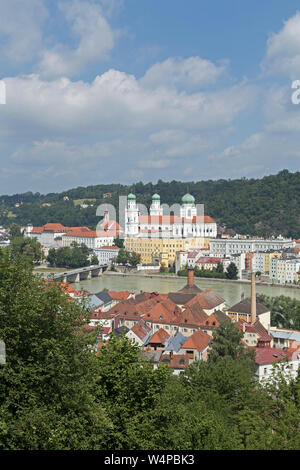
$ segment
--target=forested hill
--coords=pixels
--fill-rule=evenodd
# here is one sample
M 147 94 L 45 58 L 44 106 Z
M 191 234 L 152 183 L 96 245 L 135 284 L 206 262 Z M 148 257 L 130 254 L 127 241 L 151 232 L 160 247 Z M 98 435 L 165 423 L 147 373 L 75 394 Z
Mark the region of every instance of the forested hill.
M 246 179 L 188 182 L 182 182 L 178 181 L 166 182 L 159 180 L 156 184 L 140 182 L 130 186 L 111 184 L 80 187 L 60 193 L 53 193 L 45 195 L 30 192 L 11 196 L 0 196 L 0 225 L 9 226 L 13 223 L 24 225 L 30 222 L 37 226 L 50 222 L 59 222 L 66 226 L 73 226 L 86 225 L 94 228 L 99 220 L 96 216 L 96 207 L 102 203 L 109 203 L 117 207 L 119 195 L 125 195 L 131 192 L 135 193 L 139 202 L 149 206 L 154 192 L 160 194 L 162 203 L 172 204 L 180 201 L 182 196 L 188 191 L 196 198 L 196 203 L 205 204 L 205 214 L 214 218 L 219 225 L 226 226 L 226 231 L 231 230 L 237 233 L 262 236 L 279 235 L 300 238 L 300 172 L 291 173 L 287 170 L 283 170 L 276 175 L 267 176 L 260 179 Z M 80 207 L 84 202 L 94 205 L 86 208 Z M 111 197 L 103 198 L 105 193 L 112 193 Z M 46 203 L 52 205 L 41 206 Z M 14 206 L 23 203 L 18 207 Z

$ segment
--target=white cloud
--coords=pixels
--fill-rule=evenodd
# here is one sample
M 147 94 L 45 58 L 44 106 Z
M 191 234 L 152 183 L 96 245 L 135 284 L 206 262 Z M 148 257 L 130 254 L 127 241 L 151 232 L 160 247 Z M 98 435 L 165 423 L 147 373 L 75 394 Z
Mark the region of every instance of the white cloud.
M 295 171 L 299 165 L 300 152 L 298 142 L 298 138 L 296 135 L 292 136 L 284 134 L 273 133 L 267 130 L 266 131 L 253 134 L 239 144 L 233 145 L 225 148 L 222 152 L 210 155 L 209 158 L 217 174 L 220 174 L 220 169 L 222 169 L 224 177 L 237 177 L 244 176 L 253 177 L 263 173 L 266 174 L 273 174 L 285 167 L 287 160 L 289 163 L 289 167 Z
M 217 129 L 231 125 L 233 120 L 243 111 L 250 109 L 257 95 L 257 88 L 246 84 L 242 84 L 216 92 L 204 93 L 196 93 L 189 95 L 172 90 L 148 90 L 143 88 L 135 77 L 115 70 L 110 70 L 97 78 L 90 84 L 82 81 L 73 82 L 65 78 L 49 81 L 43 80 L 36 75 L 5 79 L 7 91 L 6 119 L 10 119 L 10 123 L 14 129 L 20 122 L 27 128 L 30 120 L 31 133 L 35 133 L 37 128 L 46 135 L 54 132 L 59 133 L 83 134 L 96 132 L 105 136 L 107 132 L 117 134 L 130 131 L 134 133 L 139 132 L 155 133 L 170 129 L 184 131 L 190 130 Z
M 0 38 L 2 37 L 3 44 L 0 49 L 2 65 L 5 59 L 14 65 L 19 65 L 37 58 L 43 45 L 43 40 L 42 27 L 48 15 L 47 9 L 44 4 L 44 0 L 0 0 Z
M 73 49 L 66 45 L 61 44 L 57 44 L 53 49 L 45 51 L 39 66 L 42 77 L 53 78 L 59 76 L 73 76 L 78 74 L 87 66 L 98 62 L 107 59 L 110 51 L 114 48 L 115 38 L 117 33 L 113 31 L 104 15 L 100 5 L 84 0 L 72 0 L 59 3 L 59 9 L 64 15 L 71 28 L 73 35 L 78 39 L 78 43 L 77 47 Z
M 266 74 L 283 75 L 289 76 L 292 79 L 296 79 L 300 78 L 300 12 L 297 12 L 296 14 L 285 22 L 283 27 L 277 34 L 273 34 L 267 41 L 267 48 L 266 55 L 262 63 L 262 69 Z
M 214 151 L 242 113 L 247 112 L 255 102 L 258 89 L 245 83 L 215 91 L 186 94 L 175 89 L 147 88 L 134 76 L 115 70 L 110 70 L 96 78 L 92 83 L 61 78 L 46 80 L 35 74 L 5 79 L 7 91 L 7 104 L 0 115 L 0 125 L 2 141 L 1 154 L 7 156 L 2 162 L 3 176 L 12 170 L 26 167 L 26 178 L 31 179 L 39 190 L 53 190 L 55 181 L 61 187 L 71 187 L 77 184 L 96 184 L 100 181 L 132 181 L 136 178 L 157 176 L 174 177 L 186 168 L 201 167 L 206 160 L 206 153 Z M 102 161 L 109 158 L 109 164 Z
M 190 57 L 186 59 L 178 58 L 169 58 L 164 61 L 153 65 L 140 80 L 143 86 L 151 88 L 161 86 L 169 88 L 171 86 L 189 88 L 198 88 L 204 85 L 212 84 L 226 72 L 228 64 L 228 61 L 224 61 L 218 67 L 210 61 L 197 57 Z

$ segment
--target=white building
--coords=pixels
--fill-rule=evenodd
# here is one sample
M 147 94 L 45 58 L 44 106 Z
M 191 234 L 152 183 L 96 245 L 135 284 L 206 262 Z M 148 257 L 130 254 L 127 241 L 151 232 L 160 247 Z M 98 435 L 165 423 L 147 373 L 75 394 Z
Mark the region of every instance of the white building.
M 263 251 L 276 250 L 281 251 L 286 248 L 293 248 L 295 244 L 294 240 L 288 239 L 280 239 L 282 238 L 265 240 L 261 239 L 210 239 L 210 255 L 220 257 L 229 256 L 234 254 L 243 253 Z
M 103 246 L 112 246 L 114 239 L 122 233 L 122 229 L 117 222 L 113 220 L 109 220 L 108 213 L 105 213 L 103 220 L 99 226 L 99 230 L 93 231 L 86 226 L 80 227 L 66 227 L 59 223 L 48 223 L 41 227 L 34 227 L 30 224 L 24 229 L 24 236 L 30 238 L 36 238 L 44 248 L 49 248 L 57 246 L 65 247 L 70 245 L 75 242 L 79 244 L 84 243 L 88 248 L 93 249 L 99 248 Z
M 262 382 L 266 382 L 270 380 L 272 376 L 274 369 L 276 363 L 281 370 L 287 379 L 289 378 L 296 378 L 300 364 L 300 350 L 292 353 L 275 348 L 265 347 L 256 348 L 255 374 L 255 378 Z
M 289 258 L 272 258 L 270 261 L 270 270 L 269 274 L 270 278 L 273 282 L 277 282 L 282 284 L 287 283 L 292 283 L 297 282 L 298 278 L 298 273 L 300 270 L 300 259 L 296 258 L 293 259 Z
M 66 227 L 59 223 L 48 223 L 41 227 L 34 227 L 29 223 L 24 232 L 24 236 L 30 238 L 37 238 L 38 242 L 46 248 L 53 247 L 53 245 L 59 246 L 61 243 L 62 236 L 71 229 Z M 80 227 L 83 229 L 90 230 L 86 227 Z
M 98 248 L 94 250 L 94 254 L 98 257 L 99 263 L 100 264 L 111 264 L 113 260 L 117 258 L 119 252 L 119 248 L 116 246 L 103 246 L 100 248 Z
M 297 282 L 298 278 L 298 273 L 300 270 L 300 260 L 299 258 L 297 259 L 287 259 L 286 262 L 286 282 L 288 283 L 292 283 Z
M 263 274 L 265 273 L 265 252 L 260 251 L 256 251 L 258 252 L 253 253 L 252 262 L 252 268 L 254 272 L 259 272 Z
M 161 234 L 162 239 L 165 237 L 184 238 L 188 237 L 193 238 L 215 238 L 217 235 L 217 226 L 215 221 L 210 217 L 197 215 L 197 209 L 195 203 L 195 199 L 192 195 L 188 194 L 182 197 L 179 215 L 163 215 L 163 210 L 160 201 L 160 195 L 154 194 L 152 198 L 152 203 L 150 209 L 150 215 L 141 215 L 136 200 L 135 194 L 128 194 L 127 205 L 125 212 L 125 237 L 136 237 L 142 234 L 148 234 L 152 233 Z
M 78 244 L 85 244 L 89 249 L 94 250 L 98 249 L 103 246 L 111 246 L 113 243 L 115 237 L 115 233 L 110 231 L 87 231 L 77 230 L 79 231 L 74 231 L 67 233 L 62 236 L 62 247 L 70 246 L 70 245 L 75 242 Z

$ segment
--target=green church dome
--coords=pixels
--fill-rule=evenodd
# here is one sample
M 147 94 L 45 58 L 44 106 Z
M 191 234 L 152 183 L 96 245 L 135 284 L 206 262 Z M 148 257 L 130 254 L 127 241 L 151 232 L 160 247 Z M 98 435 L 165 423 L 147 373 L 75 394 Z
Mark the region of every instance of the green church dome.
M 185 194 L 182 198 L 182 203 L 185 204 L 195 204 L 195 198 L 190 194 Z
M 152 201 L 160 201 L 160 197 L 157 193 L 152 196 Z
M 136 200 L 136 196 L 134 194 L 130 193 L 127 198 L 129 200 Z

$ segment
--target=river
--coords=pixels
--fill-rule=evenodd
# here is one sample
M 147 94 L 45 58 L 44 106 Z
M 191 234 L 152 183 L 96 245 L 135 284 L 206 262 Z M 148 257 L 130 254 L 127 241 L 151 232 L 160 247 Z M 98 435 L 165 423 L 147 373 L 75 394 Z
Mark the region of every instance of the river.
M 101 277 L 72 284 L 75 289 L 85 289 L 92 293 L 96 293 L 106 288 L 113 291 L 130 291 L 138 293 L 139 291 L 167 293 L 176 291 L 185 286 L 187 282 L 187 278 L 167 278 L 152 276 L 154 277 L 147 277 L 143 276 L 105 274 Z M 201 290 L 209 289 L 213 290 L 224 298 L 228 306 L 232 306 L 240 300 L 243 292 L 246 297 L 250 296 L 251 285 L 247 283 L 224 282 L 220 281 L 201 278 L 195 278 L 195 283 Z M 256 285 L 257 293 L 272 296 L 276 296 L 283 295 L 300 300 L 300 289 L 287 288 L 275 286 L 268 286 Z

